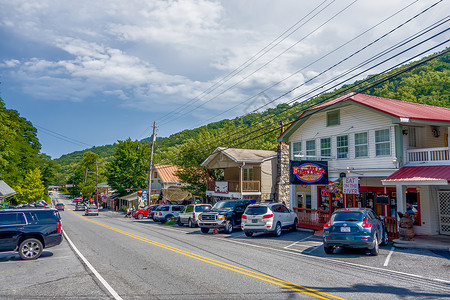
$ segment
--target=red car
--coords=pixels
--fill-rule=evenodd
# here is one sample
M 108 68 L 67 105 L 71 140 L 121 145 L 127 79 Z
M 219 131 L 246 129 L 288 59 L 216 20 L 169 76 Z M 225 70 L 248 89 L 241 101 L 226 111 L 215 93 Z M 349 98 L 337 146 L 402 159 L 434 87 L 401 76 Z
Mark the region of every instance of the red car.
M 143 208 L 136 211 L 133 215 L 134 218 L 139 219 L 143 219 L 144 217 L 148 217 L 149 212 L 150 212 L 155 205 L 149 205 L 151 206 L 146 206 Z

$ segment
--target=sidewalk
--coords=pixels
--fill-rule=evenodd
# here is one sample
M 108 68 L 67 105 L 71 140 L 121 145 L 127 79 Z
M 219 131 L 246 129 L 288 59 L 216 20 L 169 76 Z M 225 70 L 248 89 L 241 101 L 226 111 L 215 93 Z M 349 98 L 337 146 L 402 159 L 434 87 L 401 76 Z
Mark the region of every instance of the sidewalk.
M 434 235 L 430 236 L 415 236 L 413 240 L 409 241 L 406 241 L 398 239 L 393 240 L 394 247 L 401 248 L 410 248 L 430 250 L 450 251 L 450 236 L 440 235 Z

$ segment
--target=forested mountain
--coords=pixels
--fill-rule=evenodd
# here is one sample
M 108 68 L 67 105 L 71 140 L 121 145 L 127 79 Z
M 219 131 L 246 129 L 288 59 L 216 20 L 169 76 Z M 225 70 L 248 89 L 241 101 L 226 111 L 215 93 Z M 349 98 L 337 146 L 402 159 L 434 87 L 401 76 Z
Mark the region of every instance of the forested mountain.
M 156 164 L 174 164 L 186 167 L 197 166 L 217 147 L 229 147 L 259 149 L 274 149 L 277 144 L 276 138 L 280 133 L 280 121 L 287 125 L 294 120 L 305 109 L 343 94 L 354 91 L 377 96 L 444 107 L 450 107 L 450 56 L 446 48 L 444 54 L 417 67 L 411 68 L 417 62 L 406 65 L 384 74 L 373 75 L 349 85 L 344 86 L 330 93 L 326 93 L 302 103 L 282 104 L 260 113 L 253 113 L 233 119 L 227 119 L 190 130 L 185 130 L 163 138 L 157 138 L 154 162 Z M 63 176 L 70 173 L 81 160 L 84 152 L 89 151 L 95 152 L 103 162 L 110 161 L 116 148 L 115 144 L 80 151 L 65 155 L 56 160 Z M 145 147 L 149 147 L 150 139 L 146 139 L 140 142 Z M 386 76 L 393 76 L 388 80 L 376 84 L 380 78 L 386 78 Z M 399 75 L 395 75 L 402 71 L 406 71 Z

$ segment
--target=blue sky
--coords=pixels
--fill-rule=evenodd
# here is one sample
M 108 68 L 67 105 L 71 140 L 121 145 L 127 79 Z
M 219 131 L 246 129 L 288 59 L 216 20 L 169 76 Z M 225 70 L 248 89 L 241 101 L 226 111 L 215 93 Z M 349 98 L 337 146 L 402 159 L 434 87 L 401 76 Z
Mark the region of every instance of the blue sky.
M 141 139 L 151 135 L 153 121 L 157 122 L 157 136 L 165 136 L 226 118 L 241 116 L 293 89 L 288 95 L 270 104 L 274 105 L 288 101 L 318 86 L 328 87 L 324 83 L 383 50 L 445 18 L 450 9 L 449 1 L 358 1 L 242 0 L 212 1 L 194 0 L 174 1 L 112 1 L 0 0 L 0 94 L 7 108 L 16 110 L 36 126 L 43 153 L 55 158 L 67 153 L 126 139 Z M 433 47 L 448 38 L 448 34 L 441 34 L 386 63 L 361 74 L 357 78 L 377 73 Z M 375 43 L 313 80 L 307 81 L 429 7 L 430 9 Z M 415 41 L 412 45 L 449 27 L 444 24 L 427 35 Z M 375 61 L 371 65 L 408 48 L 405 46 Z M 355 69 L 351 75 L 365 70 L 369 65 Z M 442 45 L 426 55 L 442 50 L 449 45 Z M 343 44 L 339 51 L 331 52 Z

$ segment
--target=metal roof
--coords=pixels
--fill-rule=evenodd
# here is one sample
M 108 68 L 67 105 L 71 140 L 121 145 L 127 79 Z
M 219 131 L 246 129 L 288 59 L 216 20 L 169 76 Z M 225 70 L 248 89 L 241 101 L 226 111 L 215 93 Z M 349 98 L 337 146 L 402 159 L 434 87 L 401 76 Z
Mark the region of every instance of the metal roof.
M 387 179 L 382 180 L 383 185 L 389 185 L 401 183 L 407 184 L 428 185 L 447 185 L 450 180 L 450 165 L 448 166 L 425 166 L 407 167 L 403 167 L 386 178 Z
M 3 198 L 11 196 L 15 194 L 16 194 L 16 190 L 15 192 L 7 183 L 2 180 L 0 180 L 0 198 Z
M 176 174 L 177 171 L 181 170 L 181 168 L 175 165 L 154 165 L 154 168 L 158 174 L 161 179 L 162 182 L 169 183 L 181 183 L 181 180 Z

